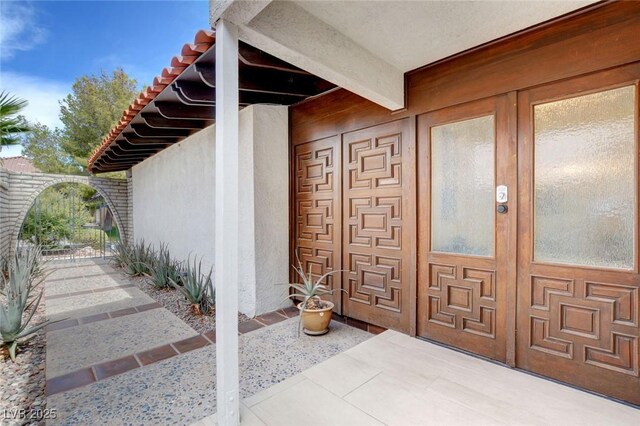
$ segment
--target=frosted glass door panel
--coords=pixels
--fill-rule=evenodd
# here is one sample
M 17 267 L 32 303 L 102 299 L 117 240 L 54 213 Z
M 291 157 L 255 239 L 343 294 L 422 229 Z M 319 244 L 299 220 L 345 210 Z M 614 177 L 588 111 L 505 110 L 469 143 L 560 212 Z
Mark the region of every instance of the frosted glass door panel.
M 495 128 L 493 115 L 491 115 L 431 128 L 431 247 L 433 251 L 485 256 L 494 256 L 494 164 Z
M 534 257 L 536 261 L 628 269 L 633 268 L 634 226 L 634 205 L 635 201 L 634 182 L 634 87 L 630 86 L 534 106 L 534 192 Z

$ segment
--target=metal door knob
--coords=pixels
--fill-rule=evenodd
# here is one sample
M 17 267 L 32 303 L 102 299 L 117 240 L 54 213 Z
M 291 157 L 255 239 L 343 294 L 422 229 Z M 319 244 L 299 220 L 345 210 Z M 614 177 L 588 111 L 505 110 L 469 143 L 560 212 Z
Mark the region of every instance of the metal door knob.
M 503 204 L 501 204 L 497 206 L 497 212 L 502 214 L 507 212 L 508 210 L 508 209 L 507 205 Z

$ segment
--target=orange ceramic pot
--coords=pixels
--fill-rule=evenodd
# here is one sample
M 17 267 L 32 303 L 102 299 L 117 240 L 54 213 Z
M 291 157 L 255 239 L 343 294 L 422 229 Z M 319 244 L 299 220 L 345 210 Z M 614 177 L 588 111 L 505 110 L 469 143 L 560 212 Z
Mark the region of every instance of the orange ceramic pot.
M 298 308 L 301 312 L 302 318 L 302 325 L 304 333 L 308 335 L 321 335 L 326 334 L 329 330 L 329 326 L 332 315 L 332 310 L 334 306 L 333 302 L 323 301 L 325 303 L 329 305 L 326 308 L 314 310 L 302 309 L 302 303 L 298 304 Z

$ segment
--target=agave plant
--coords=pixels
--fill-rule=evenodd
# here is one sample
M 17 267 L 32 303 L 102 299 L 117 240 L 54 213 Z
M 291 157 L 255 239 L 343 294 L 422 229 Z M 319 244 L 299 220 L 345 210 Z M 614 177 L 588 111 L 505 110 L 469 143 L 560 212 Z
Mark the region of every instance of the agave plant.
M 181 286 L 173 278 L 169 277 L 170 284 L 184 295 L 186 300 L 190 303 L 192 312 L 196 315 L 210 314 L 215 304 L 215 290 L 212 277 L 213 267 L 206 275 L 202 273 L 202 260 L 198 261 L 194 256 L 193 265 L 188 258 L 184 267 Z
M 300 260 L 296 253 L 296 258 L 298 263 L 298 267 L 292 265 L 293 269 L 301 279 L 303 283 L 289 283 L 288 286 L 293 289 L 293 293 L 287 296 L 286 300 L 293 298 L 302 299 L 301 310 L 312 310 L 323 309 L 325 306 L 320 296 L 331 295 L 337 291 L 346 291 L 343 289 L 330 289 L 322 283 L 325 278 L 335 273 L 343 272 L 340 270 L 336 270 L 328 272 L 314 280 L 310 265 L 309 270 L 305 275 L 304 269 Z M 303 320 L 302 312 L 300 313 L 298 327 L 298 337 L 302 328 Z
M 144 240 L 139 241 L 139 242 L 131 244 L 123 242 L 117 245 L 113 260 L 115 264 L 123 268 L 126 273 L 133 276 L 140 276 L 151 273 L 150 266 L 153 262 L 154 258 L 153 246 L 145 244 Z
M 37 296 L 32 297 L 32 292 L 44 279 L 44 270 L 40 268 L 40 253 L 38 249 L 27 249 L 15 255 L 8 267 L 8 278 L 2 275 L 3 289 L 2 294 L 4 301 L 0 302 L 0 337 L 2 344 L 7 346 L 11 360 L 15 361 L 17 347 L 20 339 L 31 335 L 50 323 L 50 320 L 31 327 L 28 326 L 38 308 L 43 295 L 42 289 Z
M 181 282 L 181 263 L 172 259 L 166 244 L 162 243 L 157 254 L 153 256 L 153 260 L 148 266 L 150 273 L 144 274 L 151 279 L 153 285 L 159 289 L 171 287 L 170 278 L 179 285 Z
M 124 241 L 120 241 L 116 246 L 112 258 L 113 263 L 118 267 L 122 268 L 126 268 L 131 261 L 131 250 L 129 245 Z
M 320 297 L 326 295 L 331 295 L 336 291 L 346 291 L 343 289 L 330 289 L 322 283 L 325 278 L 335 273 L 344 272 L 341 270 L 336 270 L 328 272 L 314 280 L 310 265 L 308 273 L 305 274 L 304 269 L 300 260 L 296 253 L 296 258 L 298 263 L 298 267 L 292 265 L 293 269 L 301 279 L 303 283 L 289 283 L 288 286 L 295 291 L 285 299 L 294 298 L 300 298 L 304 301 L 302 305 L 303 309 L 317 309 L 322 308 L 322 301 Z

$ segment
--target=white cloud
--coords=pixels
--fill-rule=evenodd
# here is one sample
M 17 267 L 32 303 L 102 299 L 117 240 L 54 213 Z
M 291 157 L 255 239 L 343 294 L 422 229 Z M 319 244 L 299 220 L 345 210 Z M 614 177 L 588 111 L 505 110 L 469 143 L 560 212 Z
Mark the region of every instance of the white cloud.
M 35 46 L 44 42 L 48 34 L 46 29 L 36 22 L 37 18 L 37 12 L 31 4 L 26 2 L 6 1 L 0 1 L 0 59 L 4 60 L 12 58 L 16 51 L 25 51 L 33 49 Z
M 12 95 L 28 101 L 28 106 L 20 113 L 33 122 L 37 121 L 52 128 L 63 126 L 59 118 L 59 101 L 63 99 L 71 90 L 71 84 L 62 83 L 57 81 L 49 80 L 38 77 L 20 74 L 12 72 L 2 72 L 0 75 L 0 90 L 8 90 Z

